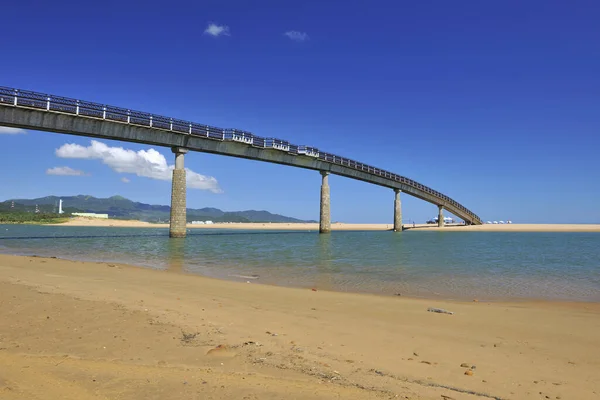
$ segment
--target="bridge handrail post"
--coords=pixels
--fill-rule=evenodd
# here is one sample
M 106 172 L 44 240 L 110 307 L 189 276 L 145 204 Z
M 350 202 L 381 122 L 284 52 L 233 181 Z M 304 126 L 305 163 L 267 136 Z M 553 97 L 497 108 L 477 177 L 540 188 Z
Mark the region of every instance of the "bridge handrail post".
M 14 90 L 14 98 L 13 105 L 16 106 L 18 105 L 18 90 Z
M 149 126 L 152 127 L 153 125 L 153 117 L 154 116 L 150 115 L 149 120 Z
M 127 123 L 130 124 L 131 122 L 131 112 L 128 108 L 127 113 Z
M 80 111 L 80 104 L 78 99 L 76 102 L 76 115 L 79 115 Z
M 170 129 L 172 132 L 173 128 L 173 120 L 174 119 L 170 118 Z
M 192 132 L 192 124 L 190 121 L 189 126 L 189 133 L 191 136 Z
M 103 119 L 106 119 L 106 106 L 103 106 Z
M 47 97 L 46 108 L 47 111 L 51 110 L 50 109 L 50 97 Z

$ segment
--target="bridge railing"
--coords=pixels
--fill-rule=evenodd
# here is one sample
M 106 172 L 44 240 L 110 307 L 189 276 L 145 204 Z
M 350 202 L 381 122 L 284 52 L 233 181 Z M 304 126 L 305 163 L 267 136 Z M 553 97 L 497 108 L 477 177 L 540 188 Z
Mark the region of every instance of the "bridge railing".
M 4 87 L 0 87 L 0 104 L 27 107 L 77 115 L 90 118 L 96 118 L 143 126 L 224 141 L 237 141 L 254 147 L 267 148 L 287 152 L 294 155 L 315 157 L 328 163 L 340 165 L 395 181 L 415 188 L 441 200 L 445 203 L 454 207 L 470 217 L 472 221 L 481 221 L 478 216 L 454 200 L 445 195 L 409 178 L 350 159 L 322 151 L 313 147 L 292 144 L 285 140 L 274 138 L 264 138 L 245 131 L 234 129 L 225 129 L 138 111 L 69 98 Z

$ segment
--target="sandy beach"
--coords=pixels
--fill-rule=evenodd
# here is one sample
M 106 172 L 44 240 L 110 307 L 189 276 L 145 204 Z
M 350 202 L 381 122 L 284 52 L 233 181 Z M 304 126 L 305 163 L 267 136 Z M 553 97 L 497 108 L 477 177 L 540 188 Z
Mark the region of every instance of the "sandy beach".
M 404 229 L 410 231 L 438 230 L 443 229 L 449 231 L 462 231 L 531 232 L 600 232 L 600 224 L 490 224 L 466 226 L 455 224 L 448 225 L 443 228 L 438 228 L 437 225 L 423 224 L 405 224 Z M 193 224 L 187 224 L 188 229 L 227 229 L 250 230 L 292 230 L 315 231 L 319 229 L 319 223 L 216 223 L 207 225 Z M 63 223 L 54 225 L 69 226 L 125 227 L 162 228 L 168 228 L 169 224 L 158 224 L 132 220 L 102 219 L 78 217 Z M 348 231 L 352 230 L 365 231 L 383 231 L 392 229 L 394 224 L 366 224 L 344 223 L 332 223 L 331 228 L 335 231 Z
M 319 223 L 224 223 L 202 224 L 193 224 L 187 223 L 187 229 L 224 229 L 247 230 L 288 230 L 319 231 Z M 158 228 L 168 228 L 170 224 L 162 223 L 150 223 L 141 221 L 133 220 L 97 219 L 93 218 L 77 217 L 63 223 L 50 225 L 71 226 L 94 226 L 105 227 Z M 394 224 L 355 224 L 331 223 L 332 230 L 391 230 Z
M 410 230 L 431 230 L 436 231 L 440 230 L 449 231 L 463 231 L 486 232 L 600 232 L 600 224 L 486 224 L 482 225 L 473 225 L 469 226 L 461 225 L 450 225 L 440 228 L 435 225 L 417 225 L 416 228 L 412 228 L 412 225 L 405 225 L 405 229 Z
M 253 283 L 220 281 L 177 271 L 159 271 L 121 265 L 2 255 L 0 263 L 0 399 L 194 399 L 201 398 L 224 399 L 335 399 L 596 399 L 600 394 L 600 304 L 590 303 L 521 302 L 517 303 L 455 302 L 330 292 L 320 290 L 284 288 Z M 427 312 L 428 306 L 451 310 L 454 314 Z

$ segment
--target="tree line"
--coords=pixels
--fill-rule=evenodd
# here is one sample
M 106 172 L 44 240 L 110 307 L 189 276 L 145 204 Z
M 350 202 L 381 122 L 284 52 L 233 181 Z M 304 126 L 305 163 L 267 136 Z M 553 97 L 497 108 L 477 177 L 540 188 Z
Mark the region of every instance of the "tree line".
M 33 223 L 59 223 L 67 221 L 68 216 L 64 214 L 50 213 L 42 213 L 20 212 L 4 212 L 0 214 L 0 224 L 4 224 Z

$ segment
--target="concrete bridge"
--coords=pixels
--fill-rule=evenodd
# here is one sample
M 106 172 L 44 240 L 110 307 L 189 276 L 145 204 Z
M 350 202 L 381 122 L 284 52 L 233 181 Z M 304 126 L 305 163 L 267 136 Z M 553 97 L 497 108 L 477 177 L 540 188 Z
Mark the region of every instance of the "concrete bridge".
M 12 127 L 170 147 L 175 155 L 175 167 L 173 172 L 170 229 L 170 237 L 186 237 L 186 179 L 184 165 L 184 155 L 189 151 L 204 152 L 286 165 L 319 171 L 322 178 L 320 212 L 320 233 L 330 233 L 330 190 L 327 176 L 334 174 L 390 188 L 394 190 L 394 231 L 402 231 L 401 192 L 437 205 L 439 210 L 438 225 L 444 226 L 443 209 L 447 210 L 463 220 L 468 224 L 482 224 L 481 218 L 465 207 L 447 196 L 409 178 L 343 157 L 322 151 L 314 147 L 295 145 L 284 140 L 273 138 L 264 138 L 242 130 L 220 128 L 117 107 L 12 88 L 0 87 L 0 126 Z

